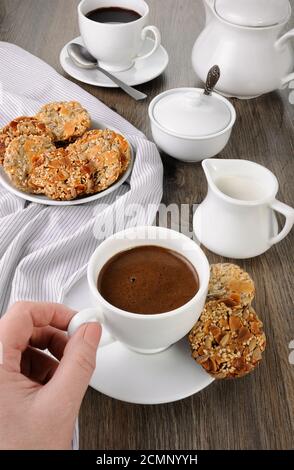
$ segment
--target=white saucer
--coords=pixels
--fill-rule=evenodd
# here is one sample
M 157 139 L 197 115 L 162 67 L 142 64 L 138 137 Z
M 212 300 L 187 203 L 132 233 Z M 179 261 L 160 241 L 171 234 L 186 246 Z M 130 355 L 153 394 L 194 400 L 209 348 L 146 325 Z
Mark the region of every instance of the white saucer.
M 108 341 L 109 335 L 104 330 L 100 348 L 97 352 L 97 365 L 90 384 L 94 389 L 110 397 L 130 403 L 141 404 L 159 404 L 172 402 L 183 399 L 196 393 L 208 386 L 215 380 L 191 359 L 190 349 L 186 338 L 160 354 L 152 355 L 144 355 L 133 352 L 117 341 L 110 344 L 102 345 Z M 90 296 L 86 276 L 75 284 L 64 300 L 65 304 L 77 310 L 88 308 Z
M 163 46 L 160 46 L 158 50 L 151 56 L 145 59 L 136 61 L 136 64 L 130 69 L 122 72 L 116 73 L 117 77 L 124 81 L 127 85 L 134 86 L 139 85 L 147 82 L 161 75 L 166 68 L 169 60 L 167 52 Z M 71 60 L 67 52 L 67 46 L 73 42 L 84 45 L 81 37 L 77 37 L 64 46 L 60 54 L 60 62 L 63 69 L 67 73 L 72 77 L 84 83 L 96 86 L 116 88 L 118 87 L 108 78 L 102 73 L 97 70 L 87 70 L 77 67 Z M 146 53 L 152 49 L 154 42 L 152 38 L 147 38 L 143 46 L 142 54 Z

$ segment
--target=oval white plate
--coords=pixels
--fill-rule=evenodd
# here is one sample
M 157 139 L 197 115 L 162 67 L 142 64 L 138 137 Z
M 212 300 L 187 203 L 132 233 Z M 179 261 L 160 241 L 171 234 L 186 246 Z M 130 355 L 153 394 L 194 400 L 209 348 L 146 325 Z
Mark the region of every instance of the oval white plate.
M 146 59 L 138 60 L 133 67 L 125 71 L 116 73 L 117 77 L 130 86 L 136 86 L 150 81 L 161 75 L 167 67 L 169 60 L 168 54 L 164 47 L 161 45 L 156 52 Z M 65 72 L 72 77 L 84 83 L 96 86 L 110 88 L 117 88 L 117 85 L 102 73 L 95 69 L 88 70 L 82 69 L 75 65 L 70 58 L 67 52 L 67 48 L 69 44 L 74 42 L 83 45 L 83 39 L 79 36 L 64 46 L 60 54 L 60 63 Z M 143 47 L 142 54 L 146 53 L 153 48 L 154 41 L 152 38 L 147 38 Z
M 131 161 L 129 166 L 126 172 L 111 186 L 105 190 L 95 194 L 87 197 L 79 198 L 69 201 L 58 201 L 50 199 L 43 195 L 37 195 L 26 193 L 14 187 L 8 176 L 4 171 L 3 167 L 0 167 L 0 181 L 1 185 L 5 188 L 11 193 L 19 197 L 28 201 L 45 205 L 58 206 L 70 206 L 84 204 L 95 201 L 108 195 L 114 191 L 124 183 L 129 177 L 132 171 L 134 162 L 134 154 L 132 146 L 130 144 L 131 152 Z M 107 127 L 105 125 L 94 120 L 92 123 L 92 128 L 104 129 Z M 111 127 L 112 130 L 121 134 L 121 132 L 115 128 Z
M 104 328 L 100 346 L 97 352 L 96 368 L 90 383 L 91 387 L 100 392 L 115 399 L 130 403 L 154 405 L 177 401 L 188 397 L 200 391 L 210 385 L 215 380 L 207 373 L 192 359 L 189 345 L 186 338 L 175 344 L 162 353 L 151 355 L 143 355 L 130 350 L 121 343 L 117 341 L 109 344 L 109 335 Z M 90 295 L 86 275 L 74 284 L 63 300 L 64 303 L 77 311 L 91 307 L 89 303 Z

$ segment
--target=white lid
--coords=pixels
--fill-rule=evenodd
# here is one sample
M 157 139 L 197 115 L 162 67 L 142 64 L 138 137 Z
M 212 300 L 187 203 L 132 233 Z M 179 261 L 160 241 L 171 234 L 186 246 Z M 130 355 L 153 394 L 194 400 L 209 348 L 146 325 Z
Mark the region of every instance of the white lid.
M 289 16 L 291 9 L 289 0 L 215 0 L 215 9 L 218 15 L 231 23 L 238 25 L 252 27 L 262 27 L 271 26 L 285 22 Z
M 182 136 L 191 137 L 198 137 L 210 135 L 217 133 L 225 129 L 229 124 L 231 120 L 231 111 L 223 99 L 214 94 L 210 96 L 204 95 L 204 90 L 192 88 L 185 88 L 172 90 L 163 94 L 162 98 L 155 104 L 153 111 L 153 117 L 162 127 L 171 132 Z

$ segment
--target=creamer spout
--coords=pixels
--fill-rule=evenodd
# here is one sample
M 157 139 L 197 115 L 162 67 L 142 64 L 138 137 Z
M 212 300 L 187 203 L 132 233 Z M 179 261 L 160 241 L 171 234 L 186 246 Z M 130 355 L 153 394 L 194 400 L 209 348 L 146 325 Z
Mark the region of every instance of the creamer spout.
M 202 162 L 202 166 L 207 180 L 208 186 L 211 187 L 215 186 L 216 179 L 218 178 L 221 173 L 222 175 L 222 168 L 224 161 L 216 159 L 207 159 Z

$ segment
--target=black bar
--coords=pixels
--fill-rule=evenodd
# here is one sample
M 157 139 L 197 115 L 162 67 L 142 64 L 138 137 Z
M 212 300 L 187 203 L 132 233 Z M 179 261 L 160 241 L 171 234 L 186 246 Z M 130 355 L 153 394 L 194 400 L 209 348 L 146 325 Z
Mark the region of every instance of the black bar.
M 0 451 L 0 465 L 6 463 L 13 467 L 13 463 L 24 466 L 28 463 L 43 463 L 46 467 L 55 464 L 66 464 L 73 468 L 79 468 L 86 465 L 89 467 L 99 467 L 101 465 L 115 465 L 121 468 L 126 468 L 136 465 L 196 465 L 200 466 L 218 463 L 219 466 L 232 464 L 236 465 L 247 464 L 265 463 L 269 462 L 274 465 L 285 464 L 293 464 L 294 451 L 284 451 L 199 451 L 195 450 L 191 451 L 138 451 L 112 450 L 106 451 L 98 450 L 96 451 Z

